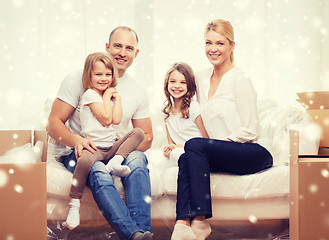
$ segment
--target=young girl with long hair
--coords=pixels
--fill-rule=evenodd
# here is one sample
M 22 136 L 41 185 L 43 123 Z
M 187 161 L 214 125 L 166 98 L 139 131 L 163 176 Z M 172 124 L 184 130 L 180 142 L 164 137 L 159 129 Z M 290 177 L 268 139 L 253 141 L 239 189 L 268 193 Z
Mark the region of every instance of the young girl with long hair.
M 187 63 L 175 63 L 168 71 L 165 77 L 164 86 L 164 91 L 166 98 L 166 105 L 162 111 L 166 114 L 165 121 L 168 143 L 169 143 L 164 149 L 164 153 L 167 157 L 171 158 L 177 148 L 178 152 L 176 155 L 175 153 L 176 163 L 179 156 L 183 151 L 183 147 L 186 141 L 195 137 L 204 137 L 208 138 L 208 135 L 205 129 L 199 110 L 199 104 L 192 100 L 196 92 L 196 86 L 194 74 L 192 69 Z
M 66 224 L 71 230 L 79 225 L 80 221 L 79 211 L 80 207 L 80 200 L 91 168 L 95 161 L 103 161 L 110 173 L 121 177 L 128 176 L 131 172 L 128 166 L 120 165 L 123 161 L 132 151 L 136 150 L 144 138 L 144 133 L 140 128 L 135 128 L 123 137 L 118 140 L 112 125 L 120 123 L 122 116 L 121 98 L 115 87 L 117 83 L 116 70 L 112 62 L 107 54 L 98 52 L 89 55 L 86 59 L 82 79 L 83 86 L 86 90 L 81 98 L 80 113 L 81 129 L 81 135 L 90 140 L 96 145 L 97 149 L 92 153 L 86 149 L 83 149 L 81 156 L 78 156 L 76 167 L 73 174 L 73 178 L 70 193 L 71 200 L 69 206 L 70 206 Z

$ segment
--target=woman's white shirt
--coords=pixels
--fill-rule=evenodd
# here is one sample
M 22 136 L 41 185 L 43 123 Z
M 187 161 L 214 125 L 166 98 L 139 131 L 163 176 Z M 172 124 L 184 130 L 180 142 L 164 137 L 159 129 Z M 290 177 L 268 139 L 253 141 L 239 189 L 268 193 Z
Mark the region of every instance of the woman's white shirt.
M 210 82 L 213 72 L 213 68 L 203 70 L 196 74 L 196 79 L 198 88 L 197 97 L 200 104 L 201 115 L 206 129 L 210 138 L 224 140 L 228 138 L 236 142 L 258 142 L 258 128 L 259 124 L 258 120 L 257 103 L 257 95 L 251 81 L 238 67 L 234 67 L 223 76 L 217 89 L 213 96 L 208 100 L 208 94 L 210 86 Z

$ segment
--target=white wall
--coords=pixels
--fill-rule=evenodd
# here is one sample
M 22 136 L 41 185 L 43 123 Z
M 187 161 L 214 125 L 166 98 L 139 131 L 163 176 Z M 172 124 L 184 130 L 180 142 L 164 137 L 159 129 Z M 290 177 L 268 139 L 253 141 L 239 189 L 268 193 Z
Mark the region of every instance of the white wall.
M 60 83 L 66 74 L 83 66 L 84 59 L 90 52 L 103 51 L 110 32 L 116 26 L 127 25 L 135 29 L 140 37 L 140 54 L 129 71 L 144 84 L 148 92 L 153 109 L 160 109 L 163 101 L 162 87 L 164 74 L 173 62 L 182 61 L 189 63 L 195 71 L 210 66 L 204 54 L 203 45 L 204 26 L 212 19 L 221 18 L 229 20 L 235 28 L 236 42 L 235 57 L 237 65 L 250 74 L 260 97 L 268 97 L 283 101 L 294 101 L 296 91 L 321 90 L 329 90 L 329 0 L 280 0 L 276 1 L 256 0 L 237 0 L 233 1 L 221 0 L 126 0 L 122 1 L 112 0 L 10 0 L 1 2 L 0 9 L 0 129 L 43 128 L 46 122 L 46 113 L 50 104 L 45 104 L 46 100 L 55 98 Z

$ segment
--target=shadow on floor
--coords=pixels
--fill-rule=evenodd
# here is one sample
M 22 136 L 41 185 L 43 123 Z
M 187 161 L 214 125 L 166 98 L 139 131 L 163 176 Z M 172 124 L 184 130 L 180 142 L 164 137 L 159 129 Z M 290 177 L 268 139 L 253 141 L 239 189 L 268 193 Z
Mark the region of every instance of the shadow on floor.
M 256 225 L 244 224 L 234 225 L 226 223 L 222 223 L 221 225 L 212 226 L 212 233 L 206 240 L 224 240 L 228 239 L 243 240 L 285 240 L 289 239 L 289 222 L 280 222 L 280 224 L 273 225 L 266 222 L 261 224 Z M 71 231 L 63 226 L 58 222 L 48 223 L 48 233 L 47 240 L 104 240 L 108 239 L 115 240 L 120 240 L 117 235 L 107 223 L 103 222 L 100 224 L 94 223 L 92 226 L 90 223 L 86 224 L 82 224 L 77 228 Z M 158 222 L 152 225 L 153 239 L 156 240 L 170 240 L 173 224 L 164 222 Z

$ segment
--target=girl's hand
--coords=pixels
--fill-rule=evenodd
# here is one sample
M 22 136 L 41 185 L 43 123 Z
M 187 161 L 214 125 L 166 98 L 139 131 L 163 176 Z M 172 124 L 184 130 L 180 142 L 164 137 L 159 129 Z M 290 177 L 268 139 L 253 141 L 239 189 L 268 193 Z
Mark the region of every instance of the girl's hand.
M 107 88 L 104 93 L 103 96 L 103 98 L 110 98 L 110 99 L 112 98 L 114 93 L 117 92 L 116 88 L 110 87 L 111 88 Z
M 164 155 L 168 157 L 169 157 L 173 149 L 177 147 L 178 146 L 174 144 L 170 144 L 164 147 Z
M 172 151 L 172 149 L 164 149 L 164 155 L 169 158 Z
M 231 139 L 229 138 L 226 138 L 225 141 L 235 142 Z
M 112 98 L 116 101 L 117 100 L 121 100 L 121 96 L 120 95 L 117 91 L 113 93 Z

